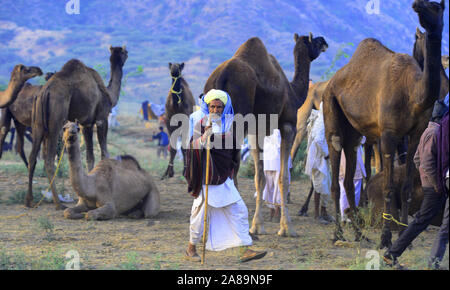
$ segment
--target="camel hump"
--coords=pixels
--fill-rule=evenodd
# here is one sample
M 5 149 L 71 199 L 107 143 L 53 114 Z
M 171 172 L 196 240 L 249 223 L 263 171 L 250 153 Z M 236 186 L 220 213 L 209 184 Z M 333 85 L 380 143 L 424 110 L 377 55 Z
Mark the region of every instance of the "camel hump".
M 82 74 L 87 72 L 86 66 L 80 60 L 76 59 L 71 59 L 63 65 L 62 69 L 57 73 L 60 77 L 69 77 L 73 78 L 74 75 L 78 74 Z
M 242 44 L 238 49 L 235 54 L 235 56 L 238 56 L 243 55 L 247 57 L 250 55 L 259 57 L 264 55 L 268 57 L 268 53 L 266 48 L 264 44 L 260 38 L 256 37 L 252 37 Z
M 361 41 L 356 50 L 353 58 L 357 58 L 359 57 L 366 58 L 369 60 L 374 60 L 378 57 L 385 58 L 387 53 L 388 54 L 395 54 L 394 52 L 385 46 L 378 40 L 374 38 L 368 38 Z
M 116 159 L 117 160 L 120 162 L 121 162 L 122 166 L 131 169 L 136 169 L 140 171 L 143 171 L 139 163 L 133 156 L 129 155 L 119 155 L 121 156 L 117 156 Z

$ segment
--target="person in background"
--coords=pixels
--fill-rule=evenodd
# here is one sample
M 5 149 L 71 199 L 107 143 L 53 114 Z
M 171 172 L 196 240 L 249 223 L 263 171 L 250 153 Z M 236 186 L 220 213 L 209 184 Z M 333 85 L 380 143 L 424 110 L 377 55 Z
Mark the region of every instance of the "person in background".
M 355 201 L 357 207 L 360 201 L 362 186 L 362 180 L 366 175 L 364 163 L 362 157 L 362 146 L 365 142 L 366 138 L 362 136 L 360 143 L 358 147 L 357 156 L 357 161 L 356 168 L 354 176 L 354 183 Z M 343 149 L 341 155 L 340 171 L 339 175 L 340 193 L 340 199 L 341 221 L 344 222 L 350 222 L 350 220 L 345 213 L 345 211 L 349 206 L 344 186 L 345 171 L 346 163 L 345 155 Z
M 329 156 L 328 147 L 325 136 L 325 129 L 323 115 L 323 102 L 320 105 L 319 111 L 313 109 L 309 118 L 307 127 L 308 135 L 307 157 L 305 167 L 305 173 L 310 176 L 314 192 L 315 208 L 315 217 L 321 224 L 327 224 L 334 220 L 327 212 L 326 210 L 330 194 L 331 182 L 329 162 Z
M 158 144 L 157 153 L 158 158 L 160 158 L 161 153 L 163 154 L 165 159 L 166 159 L 168 154 L 167 151 L 168 151 L 169 139 L 168 135 L 164 131 L 162 125 L 160 128 L 159 126 L 160 132 L 157 134 L 152 136 L 153 140 L 157 139 L 158 140 Z

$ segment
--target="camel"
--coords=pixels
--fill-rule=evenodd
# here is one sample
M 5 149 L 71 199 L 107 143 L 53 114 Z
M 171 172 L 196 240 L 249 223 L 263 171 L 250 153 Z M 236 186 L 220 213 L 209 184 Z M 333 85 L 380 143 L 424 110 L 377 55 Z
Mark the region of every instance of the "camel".
M 219 65 L 212 73 L 205 84 L 203 92 L 206 94 L 210 89 L 219 89 L 225 91 L 230 95 L 235 113 L 244 116 L 248 114 L 267 116 L 265 124 L 256 124 L 266 128 L 265 135 L 271 135 L 274 128 L 270 128 L 269 119 L 269 114 L 277 114 L 278 124 L 282 137 L 281 146 L 281 169 L 279 182 L 281 194 L 281 212 L 279 236 L 298 236 L 292 228 L 286 206 L 286 194 L 289 190 L 287 165 L 289 156 L 296 131 L 297 117 L 296 113 L 298 109 L 305 101 L 308 91 L 309 74 L 311 62 L 327 49 L 328 45 L 323 37 L 313 37 L 312 33 L 308 36 L 300 36 L 295 32 L 294 37 L 295 44 L 294 53 L 295 72 L 293 80 L 289 82 L 277 60 L 273 55 L 269 54 L 261 39 L 254 37 L 249 39 L 240 46 L 232 58 Z M 262 138 L 256 132 L 260 132 L 257 127 L 255 132 L 244 132 L 249 135 L 252 156 L 255 162 L 255 184 L 257 195 L 255 212 L 250 231 L 252 235 L 265 234 L 262 215 L 262 191 L 265 185 L 265 180 L 263 170 L 263 164 L 259 157 L 263 149 L 263 143 L 255 141 Z M 237 140 L 236 146 L 240 146 L 243 140 Z M 239 156 L 234 159 L 239 165 Z
M 86 154 L 88 169 L 93 168 L 94 161 L 92 141 L 93 125 L 97 125 L 97 136 L 101 150 L 101 158 L 105 159 L 108 155 L 106 148 L 108 125 L 108 116 L 112 108 L 117 104 L 120 92 L 120 87 L 122 75 L 122 68 L 125 63 L 128 54 L 125 47 L 110 47 L 111 81 L 106 89 L 99 74 L 94 70 L 84 65 L 81 61 L 74 59 L 68 61 L 41 89 L 34 104 L 32 115 L 32 136 L 33 142 L 31 152 L 29 156 L 29 183 L 25 202 L 27 207 L 31 207 L 33 198 L 32 183 L 36 162 L 36 158 L 42 142 L 44 146 L 43 150 L 45 170 L 50 183 L 55 171 L 54 166 L 58 138 L 64 123 L 68 120 L 73 121 L 78 120 L 83 128 L 83 134 L 86 146 L 87 154 Z M 50 185 L 56 209 L 66 209 L 59 201 L 55 186 L 52 182 Z
M 383 173 L 376 173 L 369 181 L 367 185 L 367 193 L 369 202 L 373 205 L 371 212 L 371 218 L 372 222 L 377 221 L 378 218 L 381 217 L 384 209 L 384 198 L 382 193 L 383 181 Z M 394 168 L 394 192 L 391 204 L 391 209 L 390 211 L 393 217 L 397 220 L 399 219 L 399 215 L 401 208 L 401 191 L 404 180 L 405 179 L 406 165 L 402 165 Z M 412 177 L 413 181 L 413 187 L 410 205 L 408 208 L 408 215 L 413 216 L 420 209 L 423 199 L 423 193 L 419 174 L 418 170 L 414 168 Z M 432 220 L 431 225 L 440 226 L 442 222 L 445 204 L 439 214 Z M 390 226 L 391 231 L 398 230 L 399 228 L 396 223 L 391 223 Z
M 297 122 L 296 126 L 297 132 L 292 146 L 291 155 L 291 160 L 294 161 L 299 147 L 303 140 L 306 134 L 307 130 L 307 121 L 311 113 L 312 109 L 319 110 L 320 104 L 322 101 L 322 96 L 329 81 L 313 83 L 309 88 L 307 97 L 304 103 L 297 111 Z
M 181 73 L 184 68 L 184 63 L 169 63 L 169 68 L 172 81 L 171 88 L 166 99 L 165 110 L 165 117 L 166 127 L 171 137 L 174 131 L 180 127 L 180 125 L 170 125 L 171 118 L 176 114 L 184 114 L 188 116 L 193 112 L 193 108 L 196 104 L 188 84 Z M 168 166 L 162 178 L 170 178 L 174 176 L 173 163 L 177 152 L 177 148 L 173 146 L 171 141 L 170 152 L 170 157 Z M 186 168 L 185 149 L 182 149 L 184 168 L 185 171 Z M 182 175 L 184 176 L 184 170 Z
M 73 188 L 79 198 L 77 205 L 64 211 L 64 217 L 70 219 L 80 219 L 84 217 L 90 220 L 105 220 L 114 218 L 119 215 L 126 214 L 134 218 L 139 218 L 143 217 L 147 218 L 156 216 L 159 212 L 160 208 L 160 194 L 150 175 L 144 170 L 140 166 L 134 157 L 128 155 L 120 156 L 116 159 L 104 159 L 99 162 L 94 169 L 86 173 L 81 161 L 80 148 L 78 137 L 79 128 L 77 124 L 69 121 L 64 127 L 63 139 L 65 143 L 68 154 L 70 180 Z
M 390 50 L 377 40 L 371 38 L 362 40 L 348 64 L 342 68 L 332 77 L 323 95 L 326 136 L 329 148 L 332 171 L 332 194 L 335 202 L 336 220 L 333 242 L 344 239 L 340 221 L 339 199 L 340 193 L 338 178 L 341 152 L 343 148 L 346 159 L 346 170 L 344 184 L 350 207 L 349 213 L 357 241 L 362 239 L 362 235 L 359 227 L 360 219 L 355 203 L 353 179 L 356 165 L 356 149 L 362 136 L 366 137 L 369 144 L 373 144 L 380 138 L 384 174 L 383 193 L 385 200 L 384 210 L 386 214 L 390 214 L 391 202 L 394 190 L 393 181 L 393 159 L 397 142 L 405 136 L 410 137 L 406 161 L 406 176 L 411 176 L 413 165 L 412 159 L 417 147 L 420 136 L 425 128 L 430 115 L 428 113 L 439 96 L 441 59 L 441 44 L 442 40 L 444 1 L 439 3 L 422 0 L 415 0 L 412 7 L 417 14 L 421 25 L 426 31 L 426 47 L 423 72 L 416 60 L 409 55 L 396 53 Z M 401 222 L 406 224 L 408 215 L 408 200 L 411 195 L 412 181 L 406 178 L 402 191 L 402 199 Z M 391 246 L 392 235 L 389 229 L 389 220 L 383 220 L 383 225 L 380 248 Z
M 14 125 L 17 131 L 17 135 L 16 150 L 28 169 L 28 163 L 24 151 L 24 138 L 27 128 L 31 128 L 31 121 L 33 102 L 35 97 L 43 86 L 44 85 L 32 85 L 27 82 L 20 91 L 15 101 L 7 107 L 3 108 L 0 120 L 0 137 L 0 144 L 3 144 L 7 134 L 3 132 L 9 132 L 11 125 L 11 120 L 14 120 Z M 49 72 L 45 74 L 45 80 L 48 81 L 54 73 Z M 2 156 L 2 150 L 0 146 L 0 160 Z
M 12 104 L 16 99 L 19 93 L 28 79 L 38 76 L 43 74 L 40 68 L 32 66 L 28 67 L 21 64 L 17 64 L 13 69 L 11 73 L 10 81 L 6 90 L 0 93 L 0 108 L 5 108 Z

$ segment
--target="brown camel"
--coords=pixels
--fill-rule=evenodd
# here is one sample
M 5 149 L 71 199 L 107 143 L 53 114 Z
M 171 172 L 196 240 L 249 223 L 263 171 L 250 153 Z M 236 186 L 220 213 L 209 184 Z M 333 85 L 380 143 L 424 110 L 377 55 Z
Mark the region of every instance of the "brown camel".
M 23 87 L 26 81 L 31 78 L 42 75 L 42 70 L 38 67 L 29 67 L 19 64 L 14 67 L 11 73 L 10 81 L 6 90 L 0 93 L 0 108 L 5 108 L 12 104 L 16 99 L 19 93 Z
M 14 120 L 14 125 L 17 131 L 17 136 L 16 149 L 28 169 L 28 163 L 24 151 L 24 138 L 27 128 L 32 126 L 31 121 L 33 102 L 39 91 L 44 85 L 32 85 L 27 82 L 20 91 L 15 101 L 7 107 L 2 109 L 2 112 L 0 120 L 0 144 L 3 144 L 7 134 L 6 133 L 10 130 L 11 124 L 11 120 Z M 45 79 L 47 82 L 54 73 L 45 73 Z M 0 160 L 2 156 L 2 146 L 0 146 Z
M 193 107 L 196 105 L 191 91 L 188 84 L 181 74 L 184 67 L 184 63 L 179 64 L 177 63 L 169 63 L 170 74 L 172 79 L 171 88 L 166 99 L 165 110 L 165 115 L 166 127 L 171 137 L 174 131 L 180 127 L 180 125 L 171 125 L 170 122 L 172 117 L 176 114 L 184 114 L 188 116 L 193 112 Z M 162 178 L 171 178 L 174 174 L 173 164 L 177 151 L 176 147 L 172 145 L 171 141 L 169 163 L 167 169 Z M 185 149 L 182 149 L 184 167 L 183 174 L 186 168 Z
M 266 116 L 266 123 L 257 124 L 257 126 L 265 126 L 265 135 L 272 135 L 273 124 L 269 124 L 269 114 L 277 114 L 279 128 L 282 136 L 281 147 L 281 169 L 279 182 L 281 195 L 281 208 L 280 229 L 277 235 L 284 236 L 297 236 L 290 224 L 289 217 L 286 206 L 286 194 L 289 190 L 287 166 L 288 159 L 296 131 L 296 112 L 305 100 L 308 92 L 309 75 L 311 62 L 327 49 L 328 45 L 323 37 L 313 38 L 312 34 L 308 36 L 301 36 L 294 34 L 295 43 L 294 54 L 295 72 L 293 81 L 289 82 L 281 67 L 273 55 L 268 53 L 262 41 L 258 37 L 251 38 L 241 45 L 232 58 L 219 65 L 210 76 L 204 88 L 205 95 L 210 89 L 219 89 L 225 91 L 231 96 L 234 113 L 244 116 L 249 114 Z M 261 209 L 262 201 L 262 191 L 265 185 L 265 180 L 263 170 L 263 164 L 259 157 L 263 149 L 263 143 L 255 140 L 263 140 L 263 136 L 257 136 L 258 128 L 253 132 L 248 132 L 252 155 L 255 162 L 255 185 L 257 193 L 256 208 L 250 232 L 254 234 L 265 234 Z M 242 140 L 238 140 L 236 145 L 240 146 Z M 239 165 L 239 156 L 235 160 Z
M 33 144 L 29 159 L 29 182 L 26 200 L 26 206 L 31 207 L 33 198 L 32 183 L 36 162 L 36 157 L 42 142 L 45 142 L 43 151 L 45 163 L 44 164 L 48 178 L 50 182 L 55 172 L 54 165 L 58 137 L 64 124 L 67 120 L 73 121 L 78 120 L 83 127 L 83 133 L 86 145 L 88 170 L 92 168 L 94 163 L 92 142 L 93 124 L 97 124 L 97 137 L 102 151 L 101 155 L 103 159 L 107 157 L 106 144 L 108 125 L 107 121 L 111 108 L 117 103 L 120 91 L 120 80 L 122 76 L 122 68 L 127 58 L 127 52 L 125 48 L 117 47 L 110 47 L 111 79 L 109 86 L 105 87 L 99 74 L 94 70 L 85 66 L 81 61 L 74 59 L 67 62 L 41 89 L 34 104 L 32 116 L 32 132 Z M 55 186 L 52 182 L 51 187 L 54 202 L 58 210 L 66 208 L 59 202 Z
M 367 187 L 367 193 L 369 202 L 373 205 L 371 213 L 371 218 L 372 222 L 377 221 L 382 215 L 384 209 L 383 184 L 383 173 L 378 173 L 369 180 Z M 406 169 L 406 165 L 402 165 L 394 168 L 394 192 L 391 204 L 391 209 L 390 211 L 394 219 L 398 220 L 400 215 L 401 205 L 402 202 L 401 197 L 401 192 L 405 177 Z M 413 171 L 413 187 L 410 204 L 408 208 L 408 215 L 413 216 L 420 208 L 424 197 L 421 184 L 419 171 L 414 168 Z M 440 226 L 442 222 L 445 204 L 439 214 L 432 220 L 431 225 Z M 390 223 L 390 230 L 397 230 L 401 227 L 394 223 Z
M 346 159 L 346 170 L 344 184 L 350 207 L 349 215 L 353 220 L 352 224 L 356 234 L 356 239 L 360 240 L 362 236 L 358 225 L 360 221 L 355 203 L 353 179 L 356 165 L 356 148 L 362 135 L 366 137 L 370 145 L 380 138 L 383 161 L 383 172 L 384 176 L 383 193 L 385 197 L 385 213 L 390 215 L 391 201 L 394 192 L 393 181 L 393 159 L 397 143 L 404 136 L 410 137 L 406 161 L 406 176 L 411 176 L 413 167 L 412 159 L 417 147 L 420 136 L 425 128 L 429 118 L 427 114 L 439 96 L 441 59 L 441 44 L 442 40 L 444 1 L 438 3 L 421 0 L 415 0 L 412 7 L 418 15 L 421 26 L 426 30 L 426 48 L 423 72 L 415 58 L 408 55 L 396 53 L 388 49 L 375 39 L 366 39 L 360 43 L 349 63 L 337 72 L 330 81 L 323 95 L 326 136 L 329 148 L 332 171 L 332 192 L 335 203 L 336 217 L 334 240 L 343 240 L 343 235 L 340 223 L 339 197 L 340 193 L 338 177 L 341 152 L 343 148 Z M 408 215 L 408 201 L 412 187 L 412 181 L 406 178 L 401 197 L 402 201 L 401 222 L 406 224 Z M 388 225 L 389 221 L 384 220 L 380 247 L 390 247 L 392 235 Z
M 127 214 L 134 218 L 139 218 L 143 217 L 147 218 L 156 216 L 159 212 L 160 208 L 160 194 L 150 175 L 144 170 L 140 166 L 134 157 L 128 155 L 120 156 L 116 159 L 104 159 L 99 162 L 94 169 L 86 173 L 81 161 L 80 146 L 78 139 L 79 126 L 75 123 L 69 122 L 64 127 L 64 132 L 63 139 L 65 142 L 69 160 L 69 167 L 71 184 L 79 199 L 77 205 L 72 208 L 67 208 L 64 212 L 65 217 L 71 219 L 78 219 L 83 218 L 95 220 L 104 220 L 111 219 L 122 214 Z

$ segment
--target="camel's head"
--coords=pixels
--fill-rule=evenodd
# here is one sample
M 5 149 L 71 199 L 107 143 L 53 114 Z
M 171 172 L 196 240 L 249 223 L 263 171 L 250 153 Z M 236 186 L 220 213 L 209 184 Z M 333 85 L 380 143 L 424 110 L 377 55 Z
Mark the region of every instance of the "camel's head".
M 327 43 L 323 37 L 318 37 L 314 38 L 311 32 L 308 36 L 300 36 L 296 33 L 295 32 L 294 39 L 296 43 L 294 50 L 294 55 L 298 55 L 300 51 L 305 51 L 303 50 L 307 49 L 309 58 L 311 62 L 312 61 L 315 60 L 320 54 L 320 53 L 324 52 L 328 49 L 328 45 Z
M 420 25 L 429 32 L 442 34 L 444 24 L 443 20 L 443 16 L 445 8 L 445 0 L 443 0 L 439 3 L 435 2 L 431 2 L 428 0 L 415 0 L 412 6 L 413 10 L 418 14 Z
M 121 47 L 114 47 L 110 46 L 109 49 L 111 54 L 110 58 L 110 62 L 113 63 L 120 65 L 122 67 L 123 67 L 128 57 L 128 53 L 126 49 L 126 46 L 125 45 Z
M 442 64 L 445 70 L 446 69 L 449 67 L 449 55 L 446 55 L 442 56 Z
M 184 68 L 184 62 L 180 64 L 178 63 L 169 63 L 170 75 L 171 73 L 172 78 L 177 78 L 181 77 L 181 73 Z
M 77 140 L 78 134 L 80 130 L 78 122 L 72 122 L 68 121 L 63 127 L 63 140 L 69 142 L 67 143 L 72 143 Z
M 423 69 L 425 53 L 426 45 L 426 40 L 425 33 L 422 33 L 418 27 L 416 30 L 414 47 L 413 52 L 413 56 L 416 60 L 421 68 Z
M 44 76 L 45 80 L 47 81 L 56 73 L 54 72 L 47 72 Z
M 24 82 L 34 77 L 39 76 L 43 74 L 42 70 L 38 67 L 33 67 L 35 66 L 28 67 L 21 64 L 15 66 L 11 74 L 11 80 L 13 81 L 20 82 Z

